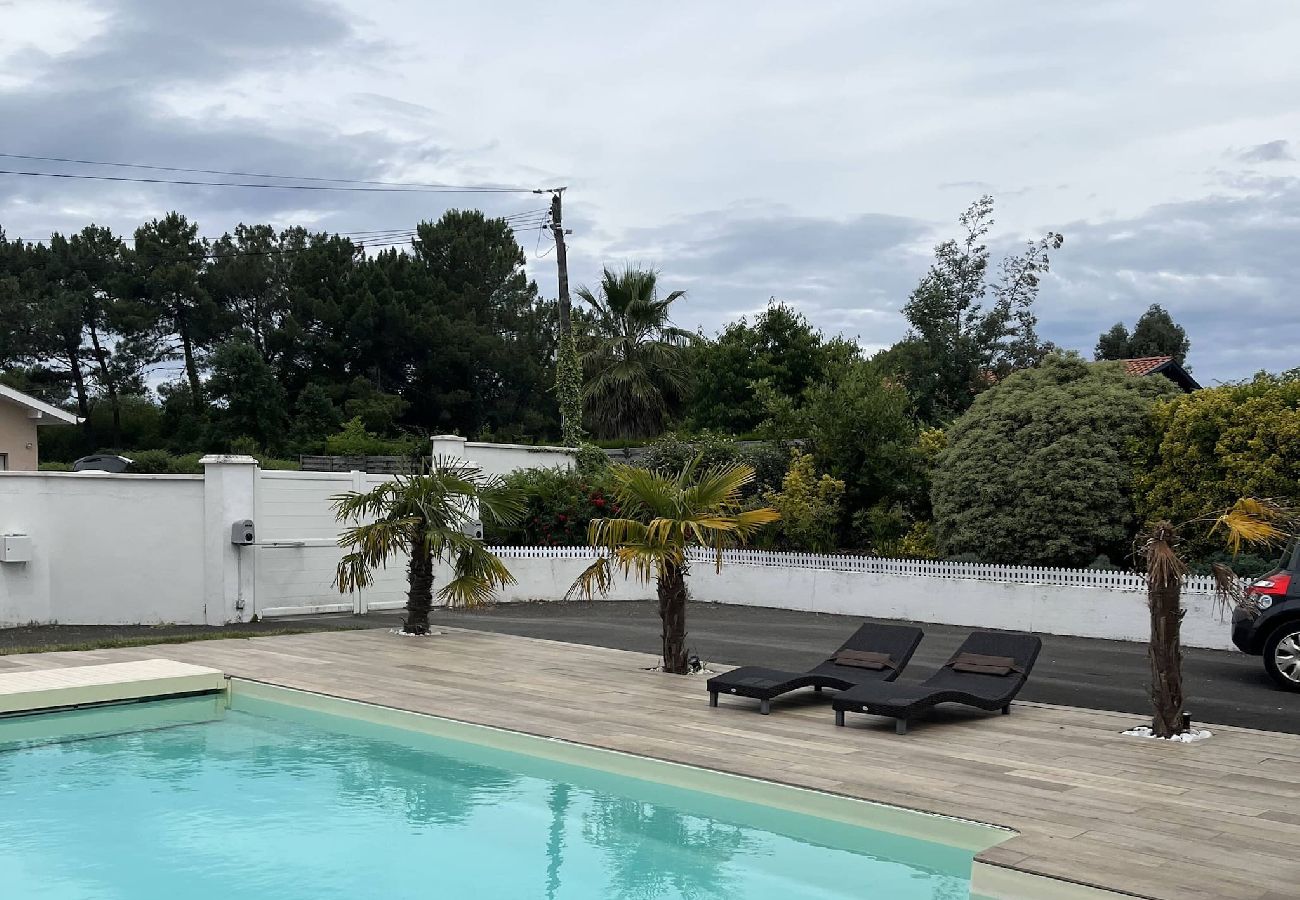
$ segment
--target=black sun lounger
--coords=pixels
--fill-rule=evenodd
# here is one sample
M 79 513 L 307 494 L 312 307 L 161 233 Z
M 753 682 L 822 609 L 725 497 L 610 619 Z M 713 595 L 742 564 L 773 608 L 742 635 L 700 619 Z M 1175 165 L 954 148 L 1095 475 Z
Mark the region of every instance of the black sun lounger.
M 868 682 L 887 682 L 897 677 L 912 655 L 923 636 L 922 630 L 908 625 L 863 624 L 828 660 L 805 672 L 794 672 L 754 666 L 746 666 L 709 679 L 707 683 L 711 706 L 717 706 L 720 693 L 760 700 L 760 713 L 770 713 L 770 701 L 777 696 L 809 685 L 819 692 L 824 688 L 843 690 Z
M 833 698 L 836 724 L 843 726 L 846 712 L 864 713 L 895 718 L 897 734 L 906 734 L 909 720 L 940 703 L 958 703 L 990 711 L 1000 710 L 1006 715 L 1010 710 L 1010 704 L 1024 685 L 1041 649 L 1041 638 L 1028 634 L 976 632 L 970 635 L 944 667 L 919 684 L 902 684 L 864 683 Z

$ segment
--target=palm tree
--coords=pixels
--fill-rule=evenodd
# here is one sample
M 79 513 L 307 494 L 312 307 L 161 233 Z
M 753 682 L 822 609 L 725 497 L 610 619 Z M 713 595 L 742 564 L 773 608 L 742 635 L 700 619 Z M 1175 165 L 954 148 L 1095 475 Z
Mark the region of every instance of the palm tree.
M 676 290 L 661 298 L 657 292 L 657 271 L 628 267 L 619 273 L 604 268 L 598 295 L 583 285 L 576 294 L 594 310 L 594 340 L 581 357 L 586 379 L 583 392 L 585 410 L 595 432 L 602 437 L 647 437 L 661 433 L 671 402 L 686 390 L 687 370 L 684 350 L 697 336 L 673 325 L 669 318 L 671 305 L 686 294 Z
M 588 535 L 589 544 L 604 551 L 579 577 L 567 595 L 591 599 L 595 592 L 606 593 L 610 588 L 615 570 L 644 582 L 655 579 L 662 627 L 662 663 L 665 672 L 683 674 L 687 672 L 685 615 L 688 590 L 686 579 L 689 571 L 688 548 L 698 546 L 715 551 L 717 570 L 721 569 L 723 550 L 744 542 L 763 525 L 779 520 L 779 513 L 770 508 L 743 510 L 741 490 L 755 478 L 752 466 L 736 464 L 698 472 L 698 457 L 675 476 L 627 465 L 613 465 L 610 474 L 614 487 L 609 493 L 623 517 L 591 520 Z
M 523 502 L 518 493 L 505 487 L 499 478 L 487 478 L 478 467 L 462 461 L 439 458 L 426 473 L 394 478 L 364 493 L 350 492 L 331 498 L 338 520 L 363 522 L 347 528 L 338 539 L 339 547 L 352 548 L 338 563 L 334 582 L 342 593 L 371 585 L 374 571 L 396 555 L 408 554 L 408 598 L 403 631 L 410 634 L 427 634 L 432 603 L 435 561 L 450 563 L 454 575 L 438 592 L 438 597 L 453 606 L 470 606 L 491 600 L 495 588 L 516 582 L 502 561 L 463 530 L 477 508 L 479 517 L 510 525 L 523 514 Z
M 1139 539 L 1138 555 L 1146 566 L 1151 629 L 1148 652 L 1151 669 L 1151 690 L 1153 710 L 1152 730 L 1156 737 L 1168 738 L 1182 732 L 1184 697 L 1182 683 L 1181 622 L 1185 613 L 1180 602 L 1183 582 L 1189 570 L 1180 541 L 1180 532 L 1192 525 L 1209 523 L 1212 532 L 1222 531 L 1229 550 L 1236 556 L 1244 543 L 1274 545 L 1283 540 L 1287 534 L 1277 525 L 1289 519 L 1290 513 L 1283 507 L 1270 501 L 1242 498 L 1225 511 L 1177 525 L 1165 520 L 1157 522 Z M 1213 568 L 1220 600 L 1244 600 L 1238 579 L 1226 566 L 1216 563 Z

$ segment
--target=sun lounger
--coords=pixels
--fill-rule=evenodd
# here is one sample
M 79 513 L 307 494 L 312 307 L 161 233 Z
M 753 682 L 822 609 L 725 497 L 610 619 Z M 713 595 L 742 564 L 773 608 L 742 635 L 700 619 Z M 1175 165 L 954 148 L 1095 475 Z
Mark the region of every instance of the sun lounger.
M 759 699 L 761 714 L 769 714 L 771 699 L 802 687 L 812 687 L 819 692 L 824 688 L 843 690 L 868 682 L 888 682 L 897 677 L 912 655 L 923 636 L 921 629 L 910 626 L 867 623 L 861 626 L 828 660 L 805 672 L 795 672 L 755 666 L 746 666 L 709 679 L 707 683 L 711 706 L 717 706 L 719 694 Z
M 919 684 L 864 683 L 837 695 L 833 700 L 836 724 L 842 726 L 848 712 L 894 717 L 897 734 L 905 734 L 910 720 L 941 703 L 958 703 L 990 711 L 1001 710 L 1004 715 L 1010 712 L 1010 704 L 1024 685 L 1041 649 L 1041 638 L 1028 634 L 977 632 L 970 635 L 944 667 Z

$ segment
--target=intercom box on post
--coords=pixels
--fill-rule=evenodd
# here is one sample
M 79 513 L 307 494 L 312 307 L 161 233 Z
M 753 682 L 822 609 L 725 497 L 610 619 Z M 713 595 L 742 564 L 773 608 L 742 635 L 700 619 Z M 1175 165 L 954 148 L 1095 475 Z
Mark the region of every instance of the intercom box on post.
M 247 519 L 237 521 L 232 524 L 231 535 L 231 543 L 235 545 L 251 545 L 255 543 L 255 530 L 253 521 Z

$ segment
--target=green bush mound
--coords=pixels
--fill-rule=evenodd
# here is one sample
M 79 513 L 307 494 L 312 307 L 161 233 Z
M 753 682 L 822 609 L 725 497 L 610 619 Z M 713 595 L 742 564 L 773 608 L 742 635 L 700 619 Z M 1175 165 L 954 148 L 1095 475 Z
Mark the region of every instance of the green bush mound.
M 972 555 L 989 562 L 1081 567 L 1104 553 L 1113 558 L 1127 557 L 1138 524 L 1133 493 L 1143 447 L 1153 439 L 1153 404 L 1178 390 L 1166 379 L 1128 377 L 1119 363 L 1091 364 L 1070 356 L 1052 355 L 1038 368 L 1017 372 L 979 396 L 949 430 L 947 446 L 939 455 L 931 492 L 939 553 L 946 557 Z

